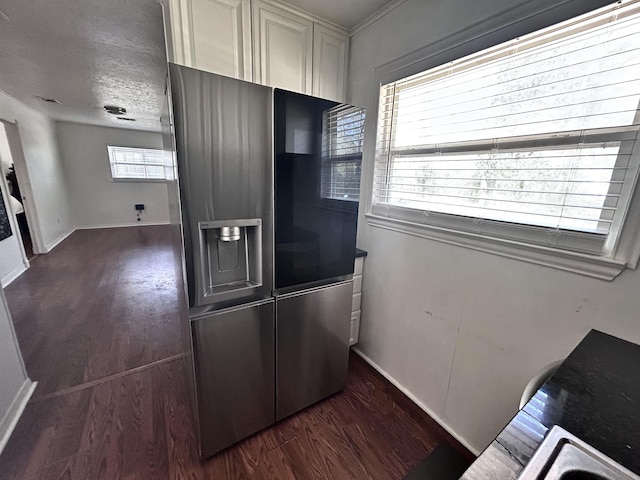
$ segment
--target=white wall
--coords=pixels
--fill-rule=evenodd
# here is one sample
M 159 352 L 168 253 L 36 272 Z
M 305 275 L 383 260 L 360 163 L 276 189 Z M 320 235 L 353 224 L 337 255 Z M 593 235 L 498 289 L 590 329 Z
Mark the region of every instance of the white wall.
M 612 283 L 369 226 L 361 211 L 358 246 L 370 252 L 365 261 L 361 331 L 358 349 L 453 433 L 477 452 L 487 445 L 516 412 L 520 395 L 529 378 L 545 365 L 568 354 L 591 327 L 640 343 L 640 271 L 625 271 Z M 375 112 L 377 93 L 375 68 L 437 41 L 512 6 L 511 0 L 408 0 L 383 18 L 354 35 L 351 41 L 350 101 Z M 375 119 L 368 119 L 363 180 L 371 182 L 375 134 Z
M 162 138 L 160 133 L 155 133 L 86 125 L 57 121 L 56 125 L 61 154 L 65 168 L 73 221 L 76 228 L 88 228 L 165 223 L 170 222 L 166 183 L 122 182 L 112 182 L 107 145 L 154 148 L 162 148 Z M 136 221 L 135 203 L 145 203 L 145 212 L 141 215 L 142 221 Z
M 21 243 L 18 227 L 15 221 L 15 217 L 11 211 L 7 201 L 8 193 L 5 188 L 4 181 L 0 186 L 3 198 L 9 219 L 12 231 L 12 235 L 4 240 L 0 241 L 0 282 L 6 286 L 26 270 L 27 266 L 24 261 Z
M 19 236 L 20 234 L 15 215 L 10 207 L 9 198 L 9 193 L 5 176 L 12 159 L 9 146 L 4 129 L 4 124 L 0 123 L 0 174 L 3 176 L 0 179 L 0 188 L 12 231 L 12 235 L 4 240 L 0 241 L 0 281 L 5 287 L 9 284 L 27 268 L 29 262 L 25 262 L 24 251 L 21 240 Z
M 35 384 L 30 381 L 26 373 L 19 348 L 14 333 L 9 311 L 5 301 L 4 293 L 0 287 L 0 454 L 8 438 L 34 389 Z
M 17 123 L 24 155 L 25 165 L 16 167 L 24 196 L 30 185 L 33 198 L 27 198 L 27 208 L 31 206 L 31 213 L 37 216 L 37 221 L 29 223 L 34 243 L 34 250 L 38 253 L 47 252 L 73 230 L 69 212 L 65 181 L 58 150 L 54 124 L 48 117 L 30 108 L 0 91 L 0 118 Z M 27 166 L 25 170 L 21 173 L 19 168 Z

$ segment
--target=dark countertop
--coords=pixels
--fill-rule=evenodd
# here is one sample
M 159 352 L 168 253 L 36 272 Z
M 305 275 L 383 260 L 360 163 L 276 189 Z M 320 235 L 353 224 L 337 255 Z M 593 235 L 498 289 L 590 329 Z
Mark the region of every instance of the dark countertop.
M 356 249 L 355 254 L 355 258 L 362 257 L 364 257 L 368 255 L 368 252 L 364 250 L 357 248 Z
M 592 329 L 578 345 L 549 380 L 535 394 L 461 478 L 465 480 L 515 479 L 552 426 L 558 425 L 607 455 L 635 473 L 640 474 L 640 346 Z

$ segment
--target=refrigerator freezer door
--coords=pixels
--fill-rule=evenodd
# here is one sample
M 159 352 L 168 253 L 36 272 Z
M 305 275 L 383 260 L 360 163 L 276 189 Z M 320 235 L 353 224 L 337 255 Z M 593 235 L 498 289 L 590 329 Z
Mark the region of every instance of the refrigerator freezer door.
M 351 300 L 354 282 L 350 281 L 288 295 L 276 297 L 277 323 L 277 365 L 276 416 L 278 421 L 342 389 L 346 382 L 348 365 Z
M 275 374 L 274 354 L 275 350 L 274 305 L 272 301 L 219 311 L 192 320 L 192 328 L 201 453 L 204 458 L 210 456 L 246 437 L 274 423 Z
M 272 288 L 273 186 L 273 90 L 267 87 L 180 66 L 169 64 L 178 176 L 179 180 L 187 280 L 190 308 L 223 302 L 246 302 L 249 298 L 270 296 Z M 246 254 L 259 261 L 260 265 L 247 264 L 242 267 L 246 282 L 238 282 L 238 290 L 220 287 L 220 271 L 210 272 L 205 267 L 211 265 L 208 256 L 219 238 L 236 241 L 237 235 L 227 236 L 224 226 L 232 229 L 246 221 L 260 219 L 260 236 L 254 226 L 240 226 L 240 235 L 248 234 L 247 246 L 255 249 Z M 219 230 L 202 230 L 201 225 L 214 221 L 222 224 Z M 252 281 L 253 272 L 258 267 L 260 272 L 260 281 Z M 229 272 L 222 272 L 223 277 Z

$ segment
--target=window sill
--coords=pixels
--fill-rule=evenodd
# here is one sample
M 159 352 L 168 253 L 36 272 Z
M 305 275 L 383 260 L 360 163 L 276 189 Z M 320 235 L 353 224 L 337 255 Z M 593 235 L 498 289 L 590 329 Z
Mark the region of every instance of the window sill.
M 372 214 L 365 214 L 366 218 L 369 225 L 411 235 L 501 256 L 531 263 L 545 266 L 604 280 L 611 281 L 627 267 L 625 262 L 619 261 L 604 257 L 561 250 L 478 234 L 454 230 L 385 217 Z
M 114 183 L 167 183 L 167 179 L 147 179 L 127 178 L 113 178 L 110 180 Z

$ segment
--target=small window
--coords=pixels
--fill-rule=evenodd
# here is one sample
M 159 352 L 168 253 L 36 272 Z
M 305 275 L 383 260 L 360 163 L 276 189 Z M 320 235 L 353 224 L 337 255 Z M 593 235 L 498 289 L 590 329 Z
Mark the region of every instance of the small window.
M 394 82 L 381 86 L 372 214 L 408 222 L 576 252 L 613 258 L 637 176 L 640 88 L 640 8 L 636 2 L 616 5 Z
M 322 168 L 321 194 L 323 198 L 339 200 L 358 201 L 359 199 L 365 113 L 363 108 L 341 105 L 324 112 L 323 119 Z
M 153 149 L 113 146 L 108 146 L 108 152 L 111 168 L 111 175 L 114 180 L 126 179 L 127 180 L 141 180 L 162 181 L 166 180 L 164 152 L 158 149 Z

